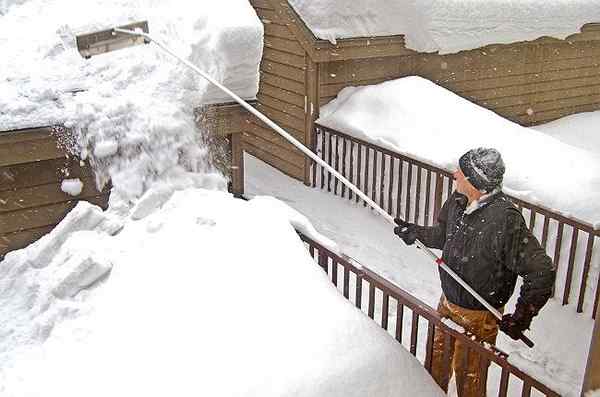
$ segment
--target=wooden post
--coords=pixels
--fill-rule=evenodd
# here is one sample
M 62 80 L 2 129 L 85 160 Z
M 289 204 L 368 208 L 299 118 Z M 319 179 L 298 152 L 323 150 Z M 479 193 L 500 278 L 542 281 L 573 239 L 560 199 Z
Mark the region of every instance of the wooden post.
M 231 160 L 232 192 L 235 196 L 240 196 L 244 194 L 244 153 L 242 143 L 242 133 L 234 133 L 230 135 L 231 143 L 231 151 L 232 155 Z
M 591 391 L 600 389 L 600 315 L 596 316 L 590 348 L 582 392 L 582 396 Z M 600 313 L 600 303 L 597 312 Z
M 319 64 L 315 63 L 310 57 L 308 53 L 306 57 L 305 84 L 306 99 L 305 114 L 305 138 L 304 143 L 309 149 L 314 150 L 316 142 L 314 128 L 314 121 L 318 118 L 319 108 Z M 313 162 L 314 161 L 305 156 L 304 184 L 308 186 L 312 186 L 311 170 Z

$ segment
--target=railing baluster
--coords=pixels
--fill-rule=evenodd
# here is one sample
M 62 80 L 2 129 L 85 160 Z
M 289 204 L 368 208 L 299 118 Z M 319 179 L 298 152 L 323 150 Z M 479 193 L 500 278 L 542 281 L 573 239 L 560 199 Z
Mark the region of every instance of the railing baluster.
M 332 280 L 333 284 L 337 287 L 338 283 L 338 264 L 336 260 L 334 259 L 332 259 L 332 273 L 331 271 L 332 276 Z
M 362 277 L 359 275 L 357 275 L 356 285 L 355 292 L 355 306 L 359 309 L 363 308 L 362 307 Z
M 531 208 L 530 211 L 530 217 L 529 226 L 529 230 L 533 233 L 535 227 L 536 219 L 536 213 L 535 209 Z
M 463 396 L 465 382 L 467 378 L 467 372 L 469 359 L 470 349 L 464 344 L 462 344 L 462 348 L 463 348 L 461 357 L 459 358 L 462 362 L 461 369 L 460 373 L 456 374 L 458 394 L 459 396 Z M 462 378 L 462 382 L 458 381 Z
M 365 168 L 364 189 L 364 193 L 368 198 L 369 194 L 369 184 L 370 162 L 370 148 L 367 146 L 365 146 Z M 366 207 L 366 202 L 367 201 L 363 200 L 363 206 Z
M 326 142 L 325 136 L 326 132 L 322 130 L 321 137 L 321 153 L 320 158 L 324 160 L 325 160 L 326 156 L 326 147 L 325 140 Z M 324 189 L 325 177 L 325 169 L 323 166 L 319 165 L 320 171 L 321 181 L 321 189 Z
M 396 322 L 395 339 L 400 343 L 402 343 L 403 328 L 404 306 L 398 299 L 397 301 L 396 318 Z
M 450 378 L 451 370 L 451 366 L 453 358 L 455 340 L 450 334 L 446 333 L 444 337 L 444 349 L 442 359 L 442 372 L 441 376 L 442 381 L 443 389 L 446 393 L 448 390 L 448 385 Z
M 381 153 L 381 159 L 380 176 L 379 181 L 380 179 L 379 190 L 379 205 L 380 207 L 385 209 L 384 199 L 385 199 L 385 174 L 386 157 L 388 157 L 383 153 Z
M 413 309 L 412 313 L 411 332 L 410 353 L 416 356 L 418 337 L 419 319 L 419 315 Z
M 362 144 L 358 143 L 357 167 L 358 171 L 357 172 L 357 182 L 356 187 L 357 185 L 358 189 L 364 192 L 364 190 L 361 185 L 362 165 Z M 359 200 L 359 195 L 356 195 L 356 201 L 358 204 Z
M 562 240 L 564 227 L 564 223 L 559 221 L 557 236 L 555 241 L 554 260 L 554 265 L 556 270 L 558 271 L 561 252 Z M 553 292 L 552 290 L 553 297 L 555 294 L 555 286 L 553 286 Z
M 350 161 L 349 177 L 349 181 L 354 184 L 354 149 L 355 145 L 353 141 L 349 141 L 350 145 L 350 156 L 349 163 Z M 349 190 L 349 199 L 352 200 L 354 192 L 350 189 Z
M 401 209 L 402 207 L 402 198 L 403 176 L 403 162 L 402 158 L 399 158 L 398 184 L 397 188 L 396 217 L 399 218 L 403 218 Z
M 388 214 L 393 215 L 393 208 L 392 210 L 393 202 L 393 189 L 394 171 L 395 159 L 393 156 L 389 156 L 389 171 L 388 186 L 387 209 Z
M 453 179 L 452 178 L 448 178 L 447 191 L 447 198 L 451 198 L 450 197 L 452 194 L 453 183 Z
M 507 368 L 506 367 L 502 367 L 500 386 L 499 390 L 498 397 L 505 397 L 507 396 L 510 374 Z
M 327 163 L 331 166 L 332 162 L 332 142 L 333 138 L 331 132 L 328 137 L 328 141 L 329 145 L 328 150 L 329 148 L 327 155 L 328 155 L 328 159 Z M 332 175 L 330 171 L 326 171 L 328 172 L 327 181 L 328 191 L 331 192 L 331 181 Z
M 546 250 L 549 231 L 549 222 L 550 220 L 548 215 L 544 215 L 544 220 L 542 234 L 542 239 L 541 243 L 542 247 Z
M 377 184 L 378 162 L 378 156 L 377 152 L 374 147 L 373 150 L 373 160 L 372 164 L 373 170 L 372 175 L 371 196 L 372 201 L 376 203 L 376 194 L 377 190 L 376 188 Z
M 426 354 L 424 364 L 426 370 L 431 374 L 432 370 L 433 353 L 434 339 L 434 334 L 435 328 L 432 322 L 430 320 L 428 323 L 428 329 L 426 347 Z
M 381 324 L 382 328 L 386 330 L 388 329 L 389 309 L 389 297 L 388 293 L 384 291 L 383 294 L 383 300 L 381 318 Z
M 342 162 L 341 167 L 342 165 L 342 171 L 341 173 L 343 177 L 346 177 L 347 159 L 347 152 L 346 145 L 347 141 L 342 136 Z M 341 193 L 342 198 L 345 198 L 346 189 L 346 185 L 342 183 L 342 195 Z
M 328 273 L 328 259 L 324 252 L 320 248 L 319 253 L 319 258 L 318 263 L 322 268 L 325 272 L 327 275 Z
M 340 139 L 339 135 L 335 135 L 335 147 L 334 158 L 335 164 L 333 167 L 338 173 L 340 172 L 339 149 L 339 139 Z M 335 195 L 338 195 L 338 186 L 339 182 L 338 178 L 334 178 L 334 191 L 333 191 Z
M 419 224 L 420 206 L 421 199 L 422 173 L 422 169 L 421 167 L 417 167 L 416 189 L 415 200 L 415 207 L 414 218 L 413 223 L 418 224 Z
M 521 396 L 524 397 L 530 397 L 531 395 L 531 384 L 526 380 L 525 379 L 523 385 L 522 389 L 522 393 Z
M 575 228 L 572 228 L 572 235 L 570 251 L 569 255 L 567 272 L 564 291 L 563 300 L 563 305 L 567 305 L 569 301 L 569 297 L 571 289 L 571 285 L 572 279 L 578 240 L 578 234 L 579 230 Z
M 372 319 L 374 319 L 375 299 L 375 286 L 373 282 L 369 282 L 369 293 L 368 312 L 368 316 Z
M 413 166 L 411 163 L 407 163 L 408 167 L 408 171 L 407 188 L 406 193 L 405 214 L 405 221 L 409 222 L 410 220 L 410 211 L 411 205 L 410 207 L 412 193 L 411 195 L 412 185 L 412 172 Z
M 344 265 L 343 278 L 343 294 L 346 299 L 349 299 L 349 286 L 350 272 L 348 267 Z
M 593 252 L 593 247 L 595 238 L 593 234 L 589 232 L 588 236 L 588 240 L 587 244 L 581 283 L 579 292 L 579 296 L 577 308 L 577 313 L 583 313 L 583 306 L 587 284 L 589 270 L 591 265 L 591 261 Z
M 430 210 L 431 180 L 431 174 L 430 170 L 426 170 L 426 189 L 424 219 L 424 225 L 429 226 L 432 222 L 430 218 Z
M 433 219 L 432 223 L 434 224 L 437 222 L 437 218 L 442 205 L 443 193 L 444 177 L 439 171 L 436 175 L 436 183 L 434 203 Z

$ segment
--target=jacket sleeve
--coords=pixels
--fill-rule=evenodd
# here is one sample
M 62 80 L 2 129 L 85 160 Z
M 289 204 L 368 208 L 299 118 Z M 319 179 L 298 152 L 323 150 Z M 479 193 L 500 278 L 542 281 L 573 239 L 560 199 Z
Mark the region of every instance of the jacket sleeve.
M 416 231 L 417 239 L 430 248 L 443 249 L 446 241 L 446 226 L 448 215 L 448 208 L 451 197 L 445 202 L 440 211 L 435 225 L 431 226 L 416 226 Z
M 523 278 L 523 283 L 520 292 L 518 303 L 531 306 L 536 314 L 546 303 L 552 295 L 556 275 L 556 271 L 552 261 L 529 230 L 521 214 L 515 209 L 509 209 L 507 217 L 504 242 L 505 262 L 509 269 Z

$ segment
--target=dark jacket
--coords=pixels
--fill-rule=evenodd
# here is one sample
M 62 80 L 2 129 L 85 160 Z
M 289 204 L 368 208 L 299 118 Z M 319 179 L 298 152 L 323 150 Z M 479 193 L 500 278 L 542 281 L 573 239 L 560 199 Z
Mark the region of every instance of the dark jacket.
M 520 293 L 519 302 L 533 306 L 536 312 L 544 305 L 551 296 L 555 278 L 555 270 L 552 262 L 533 235 L 529 231 L 521 214 L 504 194 L 500 192 L 482 200 L 477 208 L 469 213 L 465 212 L 467 201 L 465 196 L 455 193 L 447 200 L 440 211 L 436 225 L 431 227 L 417 227 L 417 238 L 428 247 L 442 249 L 444 262 L 461 277 L 495 308 L 500 308 L 504 306 L 514 291 L 518 274 L 523 277 L 523 283 Z M 441 286 L 448 301 L 467 309 L 484 310 L 483 306 L 445 272 L 440 269 Z

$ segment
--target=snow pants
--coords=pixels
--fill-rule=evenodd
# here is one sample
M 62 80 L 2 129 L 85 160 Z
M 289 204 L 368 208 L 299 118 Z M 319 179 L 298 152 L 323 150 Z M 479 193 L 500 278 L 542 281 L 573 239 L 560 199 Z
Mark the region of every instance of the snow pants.
M 443 333 L 435 331 L 432 360 L 432 375 L 435 380 L 443 389 L 447 390 L 449 380 L 454 372 L 459 397 L 480 397 L 486 395 L 486 381 L 489 364 L 482 367 L 481 362 L 481 357 L 470 349 L 465 363 L 465 345 L 457 340 L 451 348 L 449 357 L 451 364 L 448 369 L 448 362 L 444 363 L 444 357 L 445 337 Z M 498 325 L 495 317 L 488 310 L 469 310 L 448 302 L 443 295 L 438 306 L 438 311 L 441 316 L 450 319 L 475 335 L 478 340 L 494 344 L 498 333 Z

